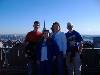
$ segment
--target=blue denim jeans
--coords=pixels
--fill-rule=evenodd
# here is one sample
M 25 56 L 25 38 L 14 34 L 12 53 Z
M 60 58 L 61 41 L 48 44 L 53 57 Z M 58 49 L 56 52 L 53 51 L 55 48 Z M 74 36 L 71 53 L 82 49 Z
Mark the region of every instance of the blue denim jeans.
M 75 54 L 75 57 L 73 57 L 73 62 L 71 64 L 70 61 L 67 60 L 71 58 L 70 57 L 68 54 L 66 61 L 68 73 L 68 75 L 73 75 L 73 73 L 76 75 L 81 75 L 81 64 L 80 55 L 77 51 Z

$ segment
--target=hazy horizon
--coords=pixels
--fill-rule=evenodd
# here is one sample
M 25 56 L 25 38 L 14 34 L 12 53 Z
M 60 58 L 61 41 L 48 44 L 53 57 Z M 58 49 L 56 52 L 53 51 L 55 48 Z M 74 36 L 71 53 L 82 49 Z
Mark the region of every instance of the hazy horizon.
M 91 35 L 100 35 L 100 28 L 100 0 L 0 0 L 0 34 L 25 34 L 33 29 L 32 26 L 34 21 L 36 20 L 40 21 L 41 26 L 40 31 L 42 31 L 43 25 L 45 19 L 46 27 L 46 28 L 50 30 L 50 28 L 53 22 L 57 21 L 59 22 L 61 27 L 61 31 L 66 32 L 67 32 L 67 30 L 66 26 L 67 22 L 71 22 L 73 25 L 75 30 L 79 32 L 80 34 Z

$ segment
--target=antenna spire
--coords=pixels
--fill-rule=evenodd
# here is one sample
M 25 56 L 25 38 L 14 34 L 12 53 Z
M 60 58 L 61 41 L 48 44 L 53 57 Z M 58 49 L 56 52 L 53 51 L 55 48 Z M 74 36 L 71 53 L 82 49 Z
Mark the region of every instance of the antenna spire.
M 45 24 L 45 20 L 44 19 L 44 24 L 43 31 L 46 30 Z

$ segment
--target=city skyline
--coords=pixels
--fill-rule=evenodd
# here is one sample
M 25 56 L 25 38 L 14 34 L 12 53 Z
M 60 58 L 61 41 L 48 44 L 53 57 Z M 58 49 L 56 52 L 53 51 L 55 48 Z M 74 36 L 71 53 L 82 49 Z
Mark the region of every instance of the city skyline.
M 50 29 L 53 22 L 58 21 L 60 23 L 61 27 L 61 31 L 66 32 L 67 32 L 67 30 L 66 26 L 67 22 L 71 22 L 73 25 L 75 30 L 76 30 L 82 34 L 93 35 L 100 35 L 100 14 L 99 16 L 100 10 L 100 1 L 98 0 L 0 0 L 0 34 L 25 34 L 30 31 L 32 30 L 32 26 L 34 21 L 36 20 L 40 21 L 41 26 L 40 31 L 42 31 L 44 23 L 44 19 L 45 21 L 46 29 Z

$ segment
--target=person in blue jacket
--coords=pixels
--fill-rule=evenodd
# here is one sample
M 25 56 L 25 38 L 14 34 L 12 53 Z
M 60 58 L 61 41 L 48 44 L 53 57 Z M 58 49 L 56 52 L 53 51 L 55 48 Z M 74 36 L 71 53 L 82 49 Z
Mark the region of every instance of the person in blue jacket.
M 51 75 L 52 67 L 51 66 L 53 65 L 51 65 L 54 59 L 55 59 L 58 52 L 56 52 L 60 50 L 59 49 L 55 41 L 53 41 L 53 39 L 49 37 L 49 30 L 44 30 L 43 32 L 43 36 L 41 40 L 38 44 L 36 48 L 37 48 L 36 51 L 36 55 L 37 59 L 36 57 L 37 63 L 37 69 L 38 67 L 37 71 L 38 75 Z
M 52 29 L 51 38 L 54 39 L 54 40 L 57 44 L 59 48 L 59 51 L 57 52 L 59 52 L 56 58 L 56 62 L 55 60 L 56 64 L 55 63 L 56 67 L 56 69 L 55 67 L 56 73 L 58 75 L 64 75 L 64 69 L 66 65 L 65 62 L 64 58 L 65 59 L 66 58 L 67 44 L 67 40 L 64 32 L 62 32 L 60 26 L 59 22 L 54 22 L 51 28 Z

